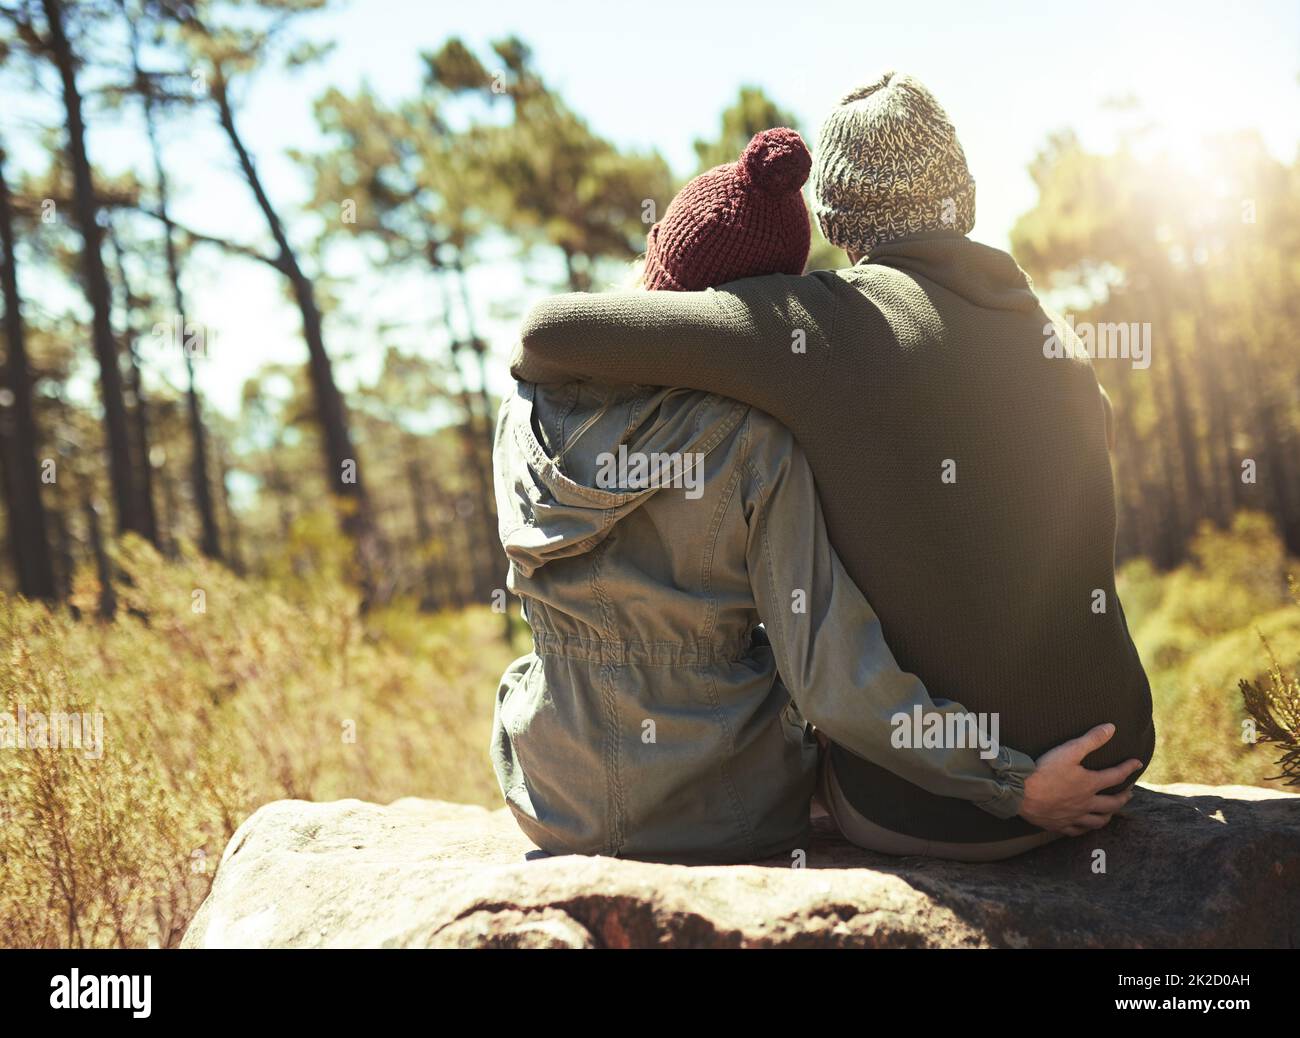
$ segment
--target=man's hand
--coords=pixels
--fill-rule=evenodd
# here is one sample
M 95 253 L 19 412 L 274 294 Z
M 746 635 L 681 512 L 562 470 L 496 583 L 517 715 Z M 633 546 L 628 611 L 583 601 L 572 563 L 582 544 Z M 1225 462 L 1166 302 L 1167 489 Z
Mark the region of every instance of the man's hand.
M 1105 744 L 1115 733 L 1115 725 L 1106 722 L 1083 735 L 1045 753 L 1037 761 L 1037 769 L 1027 778 L 1019 816 L 1044 830 L 1075 836 L 1104 827 L 1114 813 L 1124 806 L 1132 796 L 1131 788 L 1114 795 L 1101 795 L 1098 791 L 1118 785 L 1142 765 L 1140 760 L 1133 759 L 1105 770 L 1093 770 L 1083 767 L 1081 762 L 1088 754 Z

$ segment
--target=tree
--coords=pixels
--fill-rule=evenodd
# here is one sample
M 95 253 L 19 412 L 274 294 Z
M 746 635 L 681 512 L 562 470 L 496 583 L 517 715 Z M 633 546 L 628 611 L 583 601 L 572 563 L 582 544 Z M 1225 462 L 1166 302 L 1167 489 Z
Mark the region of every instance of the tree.
M 122 325 L 127 357 L 128 391 L 131 404 L 132 429 L 134 453 L 133 470 L 138 474 L 138 491 L 140 498 L 145 537 L 157 546 L 161 546 L 154 492 L 150 445 L 151 441 L 149 407 L 137 345 L 138 336 L 135 320 L 141 301 L 133 291 L 127 274 L 125 260 L 118 234 L 110 219 L 107 230 L 116 268 L 116 280 L 121 292 Z
M 47 533 L 37 452 L 38 437 L 34 415 L 31 378 L 21 309 L 13 207 L 4 168 L 6 155 L 0 146 L 0 292 L 3 296 L 6 348 L 0 384 L 10 397 L 0 409 L 0 466 L 6 511 L 9 519 L 9 544 L 21 594 L 31 598 L 53 600 L 57 595 Z
M 316 101 L 316 117 L 332 146 L 321 154 L 298 157 L 312 168 L 315 187 L 312 205 L 321 215 L 325 243 L 368 240 L 381 245 L 385 266 L 417 264 L 431 271 L 440 296 L 442 320 L 456 384 L 455 398 L 464 416 L 459 431 L 464 469 L 473 477 L 475 521 L 470 526 L 470 562 L 476 596 L 482 601 L 498 585 L 504 562 L 498 542 L 491 469 L 491 445 L 494 412 L 486 389 L 486 342 L 475 331 L 465 269 L 472 244 L 485 229 L 485 218 L 473 202 L 485 187 L 478 178 L 481 172 L 464 162 L 460 138 L 446 124 L 436 101 L 426 95 L 390 109 L 364 88 L 352 99 L 333 89 Z M 477 359 L 479 393 L 472 394 L 463 366 L 467 355 Z M 463 329 L 457 326 L 453 289 L 459 290 Z
M 159 138 L 158 108 L 170 98 L 157 77 L 150 74 L 141 65 L 139 25 L 144 12 L 131 12 L 125 0 L 118 0 L 128 29 L 131 69 L 130 91 L 140 100 L 153 169 L 157 211 L 163 225 L 165 259 L 174 312 L 184 329 L 187 311 L 181 284 L 180 257 L 174 229 L 170 219 L 170 189 Z M 219 531 L 209 475 L 208 444 L 192 351 L 181 345 L 187 376 L 186 399 L 191 452 L 190 482 L 195 507 L 200 519 L 200 549 L 208 558 L 218 559 L 222 557 Z
M 697 139 L 692 143 L 698 162 L 697 173 L 706 171 L 719 165 L 736 162 L 755 134 L 776 127 L 799 128 L 796 116 L 782 108 L 758 86 L 742 86 L 736 101 L 724 110 L 720 118 L 721 127 L 719 135 L 712 139 Z
M 79 60 L 69 33 L 69 13 L 62 0 L 40 0 L 45 23 L 43 36 L 27 5 L 3 12 L 16 27 L 19 37 L 32 54 L 50 61 L 58 74 L 65 115 L 65 153 L 72 177 L 74 218 L 82 239 L 81 260 L 83 285 L 92 311 L 91 338 L 99 369 L 99 384 L 117 531 L 148 534 L 143 502 L 131 461 L 131 438 L 118 350 L 111 323 L 112 295 L 102 253 L 103 235 L 99 221 L 100 207 L 87 150 L 82 96 L 77 80 Z M 97 9 L 78 10 L 79 16 L 98 17 Z
M 597 263 L 604 260 L 628 261 L 644 251 L 647 230 L 670 200 L 673 183 L 668 167 L 657 153 L 623 153 L 595 132 L 547 85 L 533 66 L 531 52 L 520 40 L 511 37 L 492 44 L 493 53 L 502 66 L 491 74 L 460 40 L 453 38 L 436 53 L 426 56 L 429 86 L 439 95 L 459 96 L 472 95 L 487 103 L 508 101 L 512 118 L 507 125 L 477 124 L 460 138 L 467 165 L 476 170 L 484 188 L 482 204 L 495 223 L 521 238 L 525 245 L 545 244 L 560 250 L 569 288 L 577 292 L 593 287 Z
M 271 59 L 292 16 L 322 8 L 323 0 L 267 0 L 259 6 L 270 19 L 265 27 L 240 18 L 219 22 L 220 4 L 206 2 L 162 5 L 179 28 L 180 39 L 206 73 L 207 95 L 274 244 L 274 255 L 260 257 L 286 278 L 301 317 L 316 418 L 321 431 L 327 486 L 341 506 L 342 526 L 354 543 L 365 603 L 371 601 L 378 558 L 378 548 L 362 470 L 350 433 L 346 405 L 334 377 L 332 361 L 325 345 L 323 319 L 312 281 L 305 272 L 277 208 L 273 204 L 239 131 L 233 90 L 234 82 Z M 309 60 L 319 52 L 308 46 L 291 50 L 285 58 L 291 66 Z
M 385 352 L 383 368 L 374 382 L 359 389 L 360 410 L 371 413 L 376 422 L 376 440 L 382 437 L 386 445 L 384 456 L 394 467 L 386 485 L 404 483 L 410 499 L 412 537 L 406 539 L 410 549 L 400 553 L 416 576 L 417 597 L 421 609 L 431 611 L 453 605 L 467 604 L 459 589 L 468 586 L 476 596 L 482 593 L 483 555 L 448 551 L 452 523 L 446 519 L 449 510 L 437 506 L 455 492 L 430 464 L 435 455 L 429 436 L 418 434 L 412 426 L 429 415 L 440 394 L 437 387 L 445 371 L 422 357 L 408 355 L 391 346 Z M 494 559 L 500 555 L 499 545 L 489 544 L 488 557 Z M 468 569 L 468 580 L 459 579 L 464 569 Z
M 1199 164 L 1174 156 L 1145 128 L 1123 133 L 1113 154 L 1092 154 L 1069 132 L 1052 138 L 1029 170 L 1039 190 L 1038 204 L 1012 230 L 1013 251 L 1041 288 L 1070 303 L 1074 317 L 1095 329 L 1150 334 L 1149 363 L 1141 367 L 1123 354 L 1098 356 L 1093 365 L 1114 399 L 1121 434 L 1117 448 L 1121 557 L 1141 553 L 1168 567 L 1177 564 L 1202 518 L 1226 526 L 1235 509 L 1252 508 L 1272 514 L 1290 551 L 1300 552 L 1300 364 L 1290 342 L 1300 283 L 1295 262 L 1297 165 L 1286 167 L 1270 157 L 1256 134 L 1239 134 L 1202 142 Z

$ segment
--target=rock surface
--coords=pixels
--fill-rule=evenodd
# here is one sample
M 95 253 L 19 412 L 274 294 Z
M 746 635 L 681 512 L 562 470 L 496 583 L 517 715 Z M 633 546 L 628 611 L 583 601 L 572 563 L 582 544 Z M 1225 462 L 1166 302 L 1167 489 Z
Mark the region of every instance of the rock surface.
M 190 947 L 1293 947 L 1300 946 L 1300 797 L 1252 786 L 1142 786 L 1122 814 L 1100 833 L 1055 843 L 1006 862 L 976 865 L 878 855 L 855 848 L 820 824 L 801 869 L 785 858 L 747 866 L 688 867 L 603 858 L 539 857 L 506 811 L 406 798 L 384 806 L 353 800 L 322 803 L 282 801 L 264 805 L 241 826 L 224 852 L 211 893 L 190 926 L 183 944 Z

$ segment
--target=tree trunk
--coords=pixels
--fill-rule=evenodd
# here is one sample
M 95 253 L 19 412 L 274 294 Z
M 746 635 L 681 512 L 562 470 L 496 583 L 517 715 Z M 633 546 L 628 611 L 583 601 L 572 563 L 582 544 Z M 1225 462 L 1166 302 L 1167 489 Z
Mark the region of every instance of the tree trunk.
M 1174 391 L 1169 377 L 1152 376 L 1153 401 L 1158 418 L 1155 429 L 1155 436 L 1159 445 L 1159 455 L 1155 458 L 1165 497 L 1159 522 L 1162 531 L 1154 558 L 1159 568 L 1171 568 L 1182 562 L 1185 556 L 1187 538 L 1192 526 L 1178 480 L 1179 463 L 1175 413 Z
M 159 480 L 162 488 L 165 522 L 167 535 L 164 547 L 165 553 L 169 558 L 177 558 L 180 554 L 178 532 L 184 529 L 177 500 L 175 482 L 169 478 L 164 465 L 159 472 Z
M 58 571 L 57 588 L 60 599 L 66 600 L 71 594 L 75 565 L 71 538 L 63 508 L 57 505 L 50 513 L 51 525 L 54 531 L 59 564 Z
M 1247 356 L 1245 362 L 1254 390 L 1254 412 L 1258 421 L 1260 451 L 1258 478 L 1267 483 L 1267 494 L 1271 499 L 1272 511 L 1287 551 L 1290 555 L 1300 555 L 1300 509 L 1291 499 L 1288 477 L 1287 451 L 1284 446 L 1279 410 L 1271 390 L 1254 357 Z
M 9 527 L 9 542 L 21 594 L 29 598 L 51 600 L 57 597 L 42 497 L 37 453 L 39 440 L 35 424 L 31 381 L 19 295 L 12 205 L 3 167 L 5 156 L 0 148 L 0 280 L 4 303 L 4 326 L 7 345 L 1 383 L 12 393 L 12 405 L 0 411 L 0 462 Z
M 1257 491 L 1255 507 L 1270 507 L 1288 554 L 1300 554 L 1300 501 L 1293 501 L 1288 483 L 1290 470 L 1283 428 L 1285 417 L 1276 400 L 1259 354 L 1250 346 L 1263 344 L 1262 355 L 1266 357 L 1285 355 L 1285 347 L 1266 332 L 1259 308 L 1253 297 L 1247 296 L 1244 306 L 1246 339 L 1238 364 L 1242 377 L 1242 385 L 1248 395 L 1255 434 L 1253 438 L 1255 459 L 1258 465 L 1257 478 L 1263 485 L 1242 489 Z M 1244 258 L 1238 258 L 1237 269 L 1242 284 L 1260 284 L 1260 276 Z M 1267 497 L 1268 504 L 1258 501 L 1258 497 Z
M 117 602 L 112 580 L 112 567 L 104 545 L 97 508 L 87 496 L 83 501 L 83 507 L 87 522 L 88 537 L 95 561 L 100 588 L 98 611 L 101 619 L 110 620 L 115 616 Z
M 1151 517 L 1154 495 L 1150 493 L 1142 463 L 1142 442 L 1137 436 L 1132 406 L 1115 406 L 1115 416 L 1118 428 L 1116 469 L 1117 473 L 1117 490 L 1121 503 L 1121 511 L 1127 531 L 1123 539 L 1131 546 L 1131 554 L 1157 559 L 1160 537 L 1159 516 Z
M 85 288 L 92 311 L 92 341 L 100 371 L 100 383 L 110 475 L 118 531 L 145 534 L 145 521 L 141 514 L 131 462 L 131 444 L 117 348 L 111 329 L 111 293 L 102 255 L 102 231 L 97 221 L 98 207 L 86 148 L 81 96 L 76 83 L 76 62 L 64 27 L 64 10 L 61 0 L 42 0 L 49 31 L 48 48 L 60 77 L 67 120 L 67 155 L 73 178 L 75 215 L 83 241 L 82 265 Z
M 362 475 L 349 430 L 345 404 L 333 377 L 331 361 L 324 345 L 322 319 L 314 297 L 313 285 L 301 269 L 282 224 L 265 191 L 251 157 L 244 146 L 235 123 L 225 82 L 218 69 L 213 78 L 212 95 L 218 108 L 220 122 L 237 157 L 242 172 L 260 208 L 278 250 L 277 266 L 290 282 L 302 318 L 303 332 L 309 355 L 309 374 L 317 417 L 325 447 L 326 486 L 345 503 L 341 527 L 354 542 L 364 605 L 373 603 L 378 562 L 378 547 Z
M 1210 502 L 1214 511 L 1214 520 L 1220 528 L 1227 529 L 1237 505 L 1237 487 L 1240 483 L 1234 465 L 1234 446 L 1235 434 L 1230 402 L 1234 395 L 1229 366 L 1224 363 L 1225 345 L 1217 333 L 1220 318 L 1217 310 L 1215 293 L 1204 272 L 1193 266 L 1196 294 L 1206 311 L 1197 325 L 1198 340 L 1196 346 L 1200 359 L 1200 390 L 1206 402 L 1207 432 L 1206 454 L 1210 472 Z
M 459 252 L 454 263 L 457 275 L 470 345 L 475 354 L 479 384 L 478 399 L 482 425 L 480 440 L 484 452 L 483 470 L 487 474 L 488 492 L 484 507 L 488 533 L 488 557 L 490 584 L 494 592 L 499 587 L 504 590 L 504 575 L 507 565 L 499 539 L 494 486 L 492 472 L 495 425 L 487 383 L 486 353 L 488 344 L 476 334 L 465 269 Z M 503 615 L 502 636 L 508 644 L 512 637 L 512 625 L 507 602 Z
M 217 445 L 219 483 L 218 484 L 227 534 L 227 555 L 231 566 L 235 573 L 242 575 L 246 571 L 241 548 L 239 524 L 232 507 L 228 488 L 229 466 L 224 447 Z
M 591 279 L 587 271 L 579 268 L 576 262 L 577 254 L 568 248 L 562 249 L 569 289 L 572 292 L 584 292 L 589 290 L 591 285 Z
M 1211 513 L 1206 504 L 1199 462 L 1195 425 L 1191 411 L 1190 390 L 1176 346 L 1171 343 L 1167 353 L 1173 401 L 1175 424 L 1182 466 L 1183 481 L 1189 525 L 1193 530 L 1200 519 L 1210 517 Z
M 408 436 L 403 435 L 402 441 L 405 467 L 414 521 L 416 552 L 422 561 L 419 606 L 422 611 L 433 612 L 446 601 L 445 575 L 433 554 L 434 532 L 428 509 L 428 493 L 421 466 L 421 461 Z
M 472 585 L 470 600 L 488 601 L 499 579 L 494 561 L 501 553 L 494 509 L 495 502 L 490 453 L 481 449 L 488 440 L 479 430 L 479 409 L 475 404 L 475 396 L 470 391 L 460 362 L 467 343 L 457 335 L 452 313 L 452 302 L 446 279 L 448 275 L 448 268 L 437 265 L 435 256 L 435 276 L 439 282 L 443 305 L 443 318 L 450 345 L 451 357 L 457 380 L 457 399 L 464 414 L 464 422 L 459 429 L 465 465 L 474 480 L 476 521 L 473 525 L 474 534 L 466 534 L 470 545 Z
M 1207 333 L 1203 382 L 1203 391 L 1208 403 L 1208 437 L 1207 450 L 1212 474 L 1213 502 L 1216 524 L 1225 530 L 1230 523 L 1235 504 L 1235 486 L 1238 481 L 1233 470 L 1233 445 L 1234 435 L 1232 418 L 1228 403 L 1230 392 L 1226 385 L 1227 373 L 1219 355 L 1221 344 L 1213 335 Z
M 200 549 L 206 557 L 219 560 L 222 556 L 215 506 L 208 476 L 208 447 L 193 359 L 183 340 L 181 348 L 187 375 L 187 413 L 191 444 L 191 467 L 190 480 L 194 503 L 200 518 Z M 166 260 L 175 313 L 179 318 L 183 339 L 186 317 L 186 309 L 180 281 L 180 264 L 172 226 L 169 219 L 170 191 L 157 131 L 152 84 L 140 68 L 138 34 L 134 21 L 128 16 L 134 77 L 142 96 L 145 125 L 154 168 L 159 214 L 163 221 Z
M 140 509 L 145 528 L 142 534 L 157 548 L 161 548 L 157 515 L 154 499 L 153 473 L 150 457 L 150 435 L 148 399 L 144 387 L 132 317 L 136 301 L 128 280 L 123 253 L 115 231 L 110 224 L 109 237 L 117 269 L 118 283 L 122 291 L 123 323 L 128 361 L 129 382 L 128 387 L 133 398 L 132 423 L 133 445 L 135 453 L 135 469 L 139 475 L 136 488 L 140 498 Z

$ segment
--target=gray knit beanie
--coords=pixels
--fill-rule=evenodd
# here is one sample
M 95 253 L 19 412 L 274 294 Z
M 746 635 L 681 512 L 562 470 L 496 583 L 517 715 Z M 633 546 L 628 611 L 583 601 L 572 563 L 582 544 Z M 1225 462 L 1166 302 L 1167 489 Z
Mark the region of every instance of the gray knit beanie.
M 813 172 L 814 210 L 827 241 L 847 251 L 864 254 L 877 244 L 925 232 L 947 230 L 966 235 L 974 225 L 975 185 L 953 126 L 934 96 L 915 78 L 890 71 L 845 96 L 824 122 L 818 138 Z

